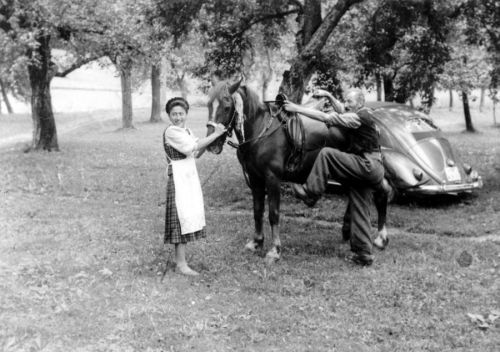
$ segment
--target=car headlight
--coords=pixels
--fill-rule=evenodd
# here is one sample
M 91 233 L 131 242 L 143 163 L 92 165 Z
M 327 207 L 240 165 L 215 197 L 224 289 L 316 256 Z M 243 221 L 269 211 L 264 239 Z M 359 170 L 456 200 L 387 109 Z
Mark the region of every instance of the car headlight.
M 472 180 L 477 180 L 479 177 L 479 175 L 477 171 L 476 170 L 473 170 L 470 172 L 470 176 Z
M 471 165 L 470 165 L 466 163 L 464 163 L 463 166 L 463 168 L 466 174 L 469 175 L 471 174 L 472 170 L 472 169 Z

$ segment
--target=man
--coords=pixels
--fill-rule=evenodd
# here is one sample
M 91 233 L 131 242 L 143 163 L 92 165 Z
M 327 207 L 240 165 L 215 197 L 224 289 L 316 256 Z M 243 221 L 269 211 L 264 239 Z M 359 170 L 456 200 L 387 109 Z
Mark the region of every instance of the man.
M 324 122 L 328 126 L 338 126 L 345 129 L 349 143 L 347 153 L 334 148 L 323 148 L 318 155 L 305 184 L 292 186 L 297 197 L 303 200 L 307 205 L 312 206 L 325 191 L 329 179 L 333 179 L 348 187 L 349 200 L 344 220 L 343 233 L 344 239 L 349 239 L 353 255 L 349 258 L 356 264 L 367 266 L 373 263 L 370 216 L 370 205 L 372 193 L 374 189 L 381 186 L 384 175 L 379 143 L 379 135 L 369 110 L 364 106 L 365 100 L 362 92 L 357 89 L 348 92 L 345 105 L 348 113 L 339 113 L 342 109 L 340 104 L 328 93 L 324 91 L 316 91 L 314 96 L 326 96 L 330 100 L 336 111 L 328 113 L 313 109 L 306 108 L 292 103 L 285 103 L 284 109 L 291 112 L 296 112 L 308 117 Z

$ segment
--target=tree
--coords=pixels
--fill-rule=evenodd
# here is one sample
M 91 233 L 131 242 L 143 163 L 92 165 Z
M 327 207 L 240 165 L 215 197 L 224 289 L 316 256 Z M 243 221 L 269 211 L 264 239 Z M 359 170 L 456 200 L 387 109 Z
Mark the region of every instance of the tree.
M 376 8 L 374 1 L 366 1 L 350 9 L 343 17 L 336 28 L 334 34 L 329 37 L 327 42 L 322 50 L 319 59 L 319 63 L 313 81 L 313 85 L 319 86 L 332 92 L 341 99 L 344 88 L 353 86 L 358 87 L 365 87 L 369 89 L 377 86 L 380 95 L 381 82 L 380 78 L 375 80 L 364 75 L 363 67 L 358 59 L 359 52 L 363 44 L 365 30 Z
M 161 78 L 162 72 L 160 63 L 155 63 L 151 65 L 151 86 L 152 92 L 151 113 L 149 121 L 153 123 L 162 121 L 161 115 L 162 109 L 161 110 L 162 103 L 161 105 L 162 99 Z
M 0 30 L 0 57 L 0 87 L 3 100 L 7 108 L 8 114 L 13 112 L 8 95 L 8 92 L 14 96 L 22 95 L 27 98 L 30 96 L 25 92 L 29 89 L 28 78 L 26 74 L 25 65 L 20 65 L 23 61 L 18 58 L 24 56 L 20 46 L 12 40 L 5 32 Z
M 149 6 L 144 7 L 145 24 L 147 24 L 149 33 L 148 37 L 150 46 L 148 51 L 151 63 L 152 107 L 150 121 L 154 122 L 161 121 L 162 102 L 161 91 L 162 73 L 167 76 L 167 85 L 173 77 L 173 85 L 179 87 L 185 97 L 186 93 L 185 78 L 187 73 L 198 68 L 201 57 L 193 47 L 193 39 L 197 36 L 189 33 L 196 31 L 197 26 L 192 25 L 204 2 L 198 0 L 170 1 L 152 0 Z
M 446 65 L 443 73 L 440 78 L 441 85 L 448 89 L 458 90 L 461 94 L 464 110 L 464 114 L 466 126 L 466 130 L 474 133 L 474 129 L 470 112 L 468 96 L 473 89 L 478 88 L 484 85 L 484 81 L 490 71 L 488 63 L 484 59 L 484 48 L 467 45 L 463 42 L 457 42 L 453 45 L 452 58 Z
M 102 8 L 103 24 L 91 39 L 95 44 L 100 52 L 102 52 L 109 58 L 116 68 L 120 75 L 122 103 L 122 129 L 129 129 L 134 128 L 133 121 L 133 104 L 132 100 L 133 80 L 133 70 L 139 68 L 144 61 L 150 59 L 149 50 L 151 49 L 149 28 L 145 24 L 145 8 L 149 5 L 143 1 L 121 0 L 115 0 L 114 6 L 108 9 Z M 107 6 L 107 3 L 100 6 Z
M 7 109 L 8 113 L 11 114 L 13 113 L 13 110 L 8 96 L 7 93 L 6 85 L 4 84 L 3 80 L 0 79 L 0 86 L 2 97 Z
M 81 66 L 95 59 L 87 55 L 82 56 L 76 51 L 75 60 L 69 67 L 59 68 L 53 60 L 51 50 L 55 44 L 69 49 L 75 46 L 70 42 L 74 37 L 74 33 L 70 26 L 71 23 L 83 23 L 79 18 L 84 18 L 93 7 L 92 1 L 85 2 L 85 6 L 75 5 L 71 0 L 60 0 L 48 1 L 36 0 L 32 1 L 10 0 L 5 0 L 0 3 L 0 29 L 9 41 L 8 50 L 13 49 L 22 54 L 15 60 L 15 65 L 23 66 L 27 68 L 30 91 L 30 97 L 33 126 L 33 138 L 29 150 L 59 150 L 59 148 L 50 92 L 50 82 L 54 76 L 64 76 Z
M 296 50 L 294 40 L 296 29 L 295 21 L 291 19 L 286 19 L 286 21 L 276 21 L 270 20 L 255 24 L 251 32 L 247 33 L 250 45 L 248 50 L 243 54 L 241 70 L 246 80 L 256 82 L 261 88 L 261 94 L 263 99 L 271 100 L 274 99 L 269 90 L 272 82 L 289 66 L 290 58 L 295 56 Z
M 459 91 L 462 99 L 466 129 L 469 133 L 475 131 L 472 120 L 469 104 L 469 95 L 473 89 L 482 88 L 489 85 L 491 68 L 491 62 L 488 58 L 487 48 L 483 45 L 479 45 L 480 41 L 470 40 L 469 29 L 466 17 L 462 17 L 454 23 L 453 30 L 448 39 L 451 49 L 450 61 L 446 63 L 444 70 L 439 79 L 441 86 L 447 89 Z
M 321 52 L 327 41 L 330 35 L 346 12 L 354 5 L 361 2 L 363 0 L 339 0 L 327 13 L 323 19 L 321 16 L 321 0 L 305 0 L 303 8 L 301 22 L 301 30 L 297 34 L 297 40 L 298 54 L 292 61 L 290 69 L 284 73 L 282 82 L 279 90 L 283 92 L 293 101 L 300 102 L 305 91 L 306 86 L 317 69 L 320 62 Z
M 490 96 L 493 102 L 493 114 L 494 124 L 496 125 L 495 109 L 498 98 L 496 96 L 500 82 L 500 7 L 497 0 L 466 0 L 463 13 L 466 25 L 465 33 L 470 43 L 484 47 L 486 50 L 486 56 L 485 60 L 490 64 L 490 82 L 489 86 Z
M 371 17 L 369 25 L 363 31 L 365 35 L 358 60 L 362 63 L 366 76 L 372 75 L 383 80 L 386 101 L 393 101 L 404 103 L 416 94 L 420 93 L 424 104 L 428 109 L 432 106 L 434 98 L 434 89 L 445 64 L 450 58 L 450 47 L 447 39 L 455 20 L 460 14 L 460 5 L 450 1 L 412 0 L 403 2 L 392 0 L 382 0 Z
M 183 97 L 187 98 L 189 89 L 188 85 L 187 78 L 192 75 L 205 65 L 204 56 L 199 54 L 203 46 L 201 39 L 201 35 L 198 31 L 198 23 L 195 22 L 190 32 L 183 35 L 182 44 L 178 44 L 176 45 L 172 42 L 165 52 L 165 71 L 167 88 L 178 89 Z
M 229 74 L 239 71 L 244 67 L 243 60 L 246 52 L 252 49 L 251 37 L 248 32 L 259 24 L 272 21 L 279 24 L 285 24 L 288 16 L 297 15 L 298 29 L 295 34 L 297 54 L 290 62 L 290 69 L 284 72 L 280 88 L 292 101 L 300 101 L 311 78 L 316 71 L 320 64 L 321 52 L 330 35 L 346 12 L 355 4 L 362 2 L 362 0 L 339 0 L 331 8 L 326 10 L 326 14 L 323 18 L 322 4 L 320 0 L 305 0 L 303 4 L 295 0 L 279 0 L 271 2 L 263 0 L 247 1 L 236 1 L 218 0 L 208 2 L 206 7 L 207 13 L 211 15 L 204 28 L 212 45 L 207 55 L 207 61 Z

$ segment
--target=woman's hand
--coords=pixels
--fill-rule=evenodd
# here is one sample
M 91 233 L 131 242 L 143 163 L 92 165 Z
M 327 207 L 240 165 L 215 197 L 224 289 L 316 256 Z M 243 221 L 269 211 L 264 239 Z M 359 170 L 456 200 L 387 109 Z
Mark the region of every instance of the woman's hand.
M 214 128 L 214 133 L 219 136 L 225 133 L 227 129 L 226 128 L 223 124 L 219 123 L 213 123 L 212 125 Z

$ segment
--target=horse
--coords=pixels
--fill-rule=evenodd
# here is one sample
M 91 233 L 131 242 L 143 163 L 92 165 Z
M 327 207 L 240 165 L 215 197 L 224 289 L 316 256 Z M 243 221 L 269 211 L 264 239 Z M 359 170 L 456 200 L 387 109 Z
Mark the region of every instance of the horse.
M 281 256 L 281 245 L 279 224 L 281 187 L 282 182 L 304 183 L 311 170 L 315 159 L 322 147 L 332 147 L 344 150 L 347 146 L 346 137 L 340 128 L 332 127 L 328 128 L 324 123 L 311 119 L 300 117 L 306 132 L 303 158 L 299 166 L 292 170 L 286 165 L 294 151 L 292 146 L 288 139 L 285 121 L 282 114 L 290 114 L 274 106 L 270 107 L 270 103 L 264 104 L 253 90 L 246 86 L 241 86 L 241 81 L 230 86 L 218 99 L 218 104 L 213 120 L 207 122 L 207 136 L 214 132 L 213 123 L 220 123 L 226 126 L 227 132 L 214 141 L 207 149 L 211 153 L 220 154 L 228 136 L 235 132 L 239 145 L 227 141 L 237 148 L 237 157 L 242 167 L 246 181 L 251 190 L 253 201 L 253 211 L 255 227 L 254 237 L 245 245 L 246 249 L 253 252 L 263 249 L 264 244 L 263 221 L 266 192 L 268 199 L 268 216 L 271 227 L 272 239 L 272 246 L 266 254 L 267 260 L 271 262 L 279 260 Z M 380 188 L 374 194 L 375 205 L 378 213 L 378 235 L 374 242 L 378 248 L 384 249 L 388 241 L 385 225 L 388 199 L 388 192 Z M 236 116 L 234 93 L 239 94 L 243 101 L 244 119 L 242 123 L 237 121 Z

